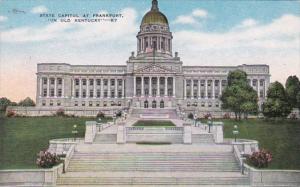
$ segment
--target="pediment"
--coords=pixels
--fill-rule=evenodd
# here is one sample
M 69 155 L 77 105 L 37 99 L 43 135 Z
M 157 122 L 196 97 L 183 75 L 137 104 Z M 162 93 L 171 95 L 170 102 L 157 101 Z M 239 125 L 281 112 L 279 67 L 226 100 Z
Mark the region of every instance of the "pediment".
M 167 68 L 157 64 L 150 64 L 152 65 L 145 66 L 140 68 L 136 70 L 135 69 L 135 73 L 175 73 L 175 72 Z

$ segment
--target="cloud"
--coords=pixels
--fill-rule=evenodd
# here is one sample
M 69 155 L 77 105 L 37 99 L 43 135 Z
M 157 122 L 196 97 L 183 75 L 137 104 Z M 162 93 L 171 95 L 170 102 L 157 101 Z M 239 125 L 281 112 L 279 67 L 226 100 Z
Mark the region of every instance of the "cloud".
M 37 6 L 32 8 L 31 13 L 36 14 L 40 14 L 48 12 L 48 10 L 45 6 L 41 5 L 42 6 Z
M 189 25 L 199 24 L 199 19 L 203 19 L 208 17 L 208 12 L 206 10 L 202 9 L 194 9 L 191 14 L 185 15 L 181 15 L 177 17 L 173 23 L 176 24 L 191 24 Z
M 7 20 L 8 18 L 5 16 L 0 16 L 0 22 L 3 22 Z
M 195 17 L 206 18 L 208 15 L 207 11 L 203 9 L 195 9 L 194 11 L 193 9 L 192 15 Z

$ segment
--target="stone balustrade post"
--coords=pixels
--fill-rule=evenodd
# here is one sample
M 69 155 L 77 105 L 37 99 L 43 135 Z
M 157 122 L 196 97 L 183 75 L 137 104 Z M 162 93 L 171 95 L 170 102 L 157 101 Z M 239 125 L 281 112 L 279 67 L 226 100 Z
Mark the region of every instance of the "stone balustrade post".
M 183 136 L 183 143 L 186 144 L 192 144 L 192 131 L 191 124 L 189 123 L 184 123 L 183 125 L 184 129 Z
M 85 143 L 93 143 L 95 136 L 97 132 L 96 125 L 97 124 L 96 121 L 86 121 L 86 125 L 85 138 Z
M 122 144 L 126 143 L 126 129 L 125 124 L 124 122 L 120 122 L 119 124 L 118 122 L 117 135 L 117 144 Z

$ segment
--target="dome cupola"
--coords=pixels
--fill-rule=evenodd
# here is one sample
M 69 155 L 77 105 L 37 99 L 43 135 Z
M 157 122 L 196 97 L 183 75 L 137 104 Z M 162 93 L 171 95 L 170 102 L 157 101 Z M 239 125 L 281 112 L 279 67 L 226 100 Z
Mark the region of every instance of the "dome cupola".
M 141 26 L 149 24 L 153 24 L 168 25 L 168 21 L 166 16 L 162 13 L 159 11 L 158 4 L 157 0 L 153 0 L 151 10 L 147 12 L 144 16 L 142 20 Z

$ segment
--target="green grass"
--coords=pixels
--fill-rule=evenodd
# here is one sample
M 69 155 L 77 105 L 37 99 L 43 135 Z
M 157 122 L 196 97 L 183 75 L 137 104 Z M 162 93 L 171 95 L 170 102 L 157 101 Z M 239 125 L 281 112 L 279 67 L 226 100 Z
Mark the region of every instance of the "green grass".
M 133 123 L 133 126 L 138 127 L 174 127 L 175 125 L 170 121 L 147 121 L 139 120 L 141 121 L 137 121 L 134 125 Z
M 71 132 L 75 123 L 77 125 L 78 135 L 77 137 L 84 137 L 85 129 L 85 121 L 90 120 L 95 120 L 95 118 L 77 118 L 55 117 L 21 117 L 11 118 L 3 117 L 3 115 L 0 115 L 0 169 L 6 169 L 37 168 L 35 162 L 36 158 L 36 154 L 41 150 L 47 149 L 49 144 L 49 140 L 59 138 L 63 138 L 74 137 Z
M 238 126 L 239 133 L 238 138 L 252 139 L 259 140 L 259 148 L 264 148 L 270 151 L 273 155 L 273 160 L 267 169 L 300 169 L 300 121 L 287 120 L 274 122 L 275 121 L 268 121 L 256 119 L 249 120 L 238 121 L 230 120 L 224 120 L 224 138 L 234 138 L 234 135 L 232 133 L 234 124 Z
M 142 145 L 169 145 L 172 143 L 170 142 L 138 142 L 135 144 Z

